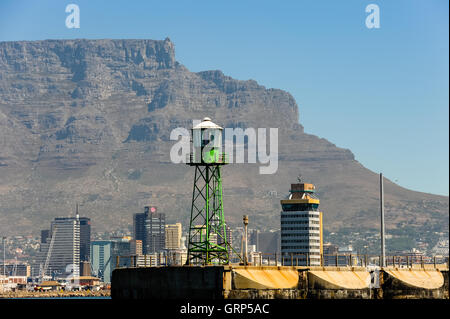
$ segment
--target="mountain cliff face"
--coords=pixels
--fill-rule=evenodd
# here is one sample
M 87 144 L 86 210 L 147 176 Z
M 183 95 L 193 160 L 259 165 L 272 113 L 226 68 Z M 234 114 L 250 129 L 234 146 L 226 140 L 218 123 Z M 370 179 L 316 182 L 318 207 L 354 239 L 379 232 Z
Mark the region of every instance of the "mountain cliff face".
M 187 224 L 192 193 L 193 171 L 188 165 L 171 163 L 169 153 L 175 141 L 170 140 L 170 131 L 178 127 L 191 128 L 193 120 L 208 116 L 223 127 L 279 128 L 279 161 L 277 174 L 259 175 L 259 164 L 232 164 L 224 168 L 224 203 L 226 218 L 230 224 L 240 224 L 243 213 L 250 215 L 254 227 L 279 228 L 280 199 L 285 196 L 298 174 L 316 185 L 324 214 L 324 229 L 336 230 L 342 227 L 378 228 L 378 175 L 368 170 L 355 160 L 351 151 L 339 148 L 326 140 L 305 133 L 299 122 L 298 106 L 290 93 L 276 89 L 268 89 L 254 81 L 239 81 L 226 76 L 220 71 L 191 72 L 175 60 L 174 44 L 168 39 L 163 41 L 145 40 L 53 40 L 26 42 L 0 42 L 0 232 L 8 235 L 37 233 L 48 224 L 53 217 L 72 214 L 76 203 L 80 204 L 81 214 L 90 217 L 96 232 L 129 227 L 133 213 L 142 211 L 144 205 L 155 205 L 168 216 L 168 221 L 181 221 Z M 441 224 L 443 230 L 448 231 L 448 197 L 409 191 L 388 181 L 384 184 L 387 228 L 403 225 L 421 225 L 425 222 Z

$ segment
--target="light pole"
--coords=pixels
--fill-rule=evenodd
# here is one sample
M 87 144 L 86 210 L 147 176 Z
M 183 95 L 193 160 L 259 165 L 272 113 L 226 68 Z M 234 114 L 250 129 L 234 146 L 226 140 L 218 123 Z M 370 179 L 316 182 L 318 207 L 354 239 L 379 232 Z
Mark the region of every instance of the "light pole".
M 381 223 L 381 258 L 380 265 L 381 267 L 385 267 L 385 238 L 384 234 L 385 230 L 384 219 L 384 199 L 383 180 L 383 176 L 381 172 L 380 175 L 380 203 Z
M 6 278 L 6 271 L 5 267 L 7 266 L 5 266 L 6 254 L 5 247 L 6 237 L 2 237 L 3 243 L 3 274 Z
M 244 265 L 247 266 L 248 264 L 248 242 L 247 244 L 248 238 L 248 233 L 247 229 L 248 223 L 248 215 L 244 215 L 243 217 L 244 231 Z

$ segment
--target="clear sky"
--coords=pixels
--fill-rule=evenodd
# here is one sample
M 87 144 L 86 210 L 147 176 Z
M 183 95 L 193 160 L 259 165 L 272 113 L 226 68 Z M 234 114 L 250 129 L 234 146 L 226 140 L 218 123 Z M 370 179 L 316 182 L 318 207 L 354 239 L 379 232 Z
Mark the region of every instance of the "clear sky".
M 221 69 L 225 74 L 241 80 L 253 79 L 268 88 L 280 88 L 291 93 L 299 104 L 300 121 L 306 132 L 326 138 L 338 146 L 351 149 L 357 160 L 372 171 L 383 174 L 403 187 L 425 192 L 449 195 L 449 0 L 372 0 L 238 1 L 197 0 L 193 1 L 92 1 L 72 0 L 36 1 L 2 0 L 0 4 L 0 41 L 82 38 L 144 38 L 161 40 L 168 36 L 175 43 L 176 59 L 193 72 L 215 69 Z M 80 29 L 68 29 L 65 25 L 67 14 L 64 9 L 72 2 L 80 7 Z M 380 10 L 380 28 L 366 28 L 366 6 L 372 3 L 378 5 Z

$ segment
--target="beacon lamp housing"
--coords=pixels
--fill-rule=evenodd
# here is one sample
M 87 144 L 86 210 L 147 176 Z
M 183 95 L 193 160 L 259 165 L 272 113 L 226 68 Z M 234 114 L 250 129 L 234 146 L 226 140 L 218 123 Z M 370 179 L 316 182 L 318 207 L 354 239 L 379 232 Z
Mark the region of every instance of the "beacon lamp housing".
M 202 122 L 193 127 L 192 132 L 193 156 L 190 156 L 190 163 L 199 164 L 226 164 L 226 156 L 222 152 L 222 134 L 223 128 L 214 123 L 207 116 Z

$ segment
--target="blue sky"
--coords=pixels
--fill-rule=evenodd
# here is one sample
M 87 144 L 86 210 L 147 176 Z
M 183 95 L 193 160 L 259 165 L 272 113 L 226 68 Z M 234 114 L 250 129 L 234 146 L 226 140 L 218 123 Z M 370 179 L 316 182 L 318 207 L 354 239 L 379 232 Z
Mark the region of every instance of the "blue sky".
M 138 38 L 163 39 L 168 36 L 175 44 L 177 60 L 194 72 L 219 68 L 227 75 L 243 80 L 252 79 L 267 87 L 280 88 L 291 93 L 299 104 L 300 121 L 306 132 L 326 138 L 338 146 L 351 149 L 357 160 L 374 172 L 382 172 L 388 178 L 404 187 L 420 191 L 445 195 L 449 194 L 449 15 L 449 2 L 445 0 L 371 1 L 356 0 L 276 1 L 81 1 L 36 1 L 2 0 L 0 4 L 0 41 L 82 38 Z M 65 25 L 65 6 L 72 2 L 80 7 L 80 29 L 68 29 Z M 369 29 L 365 26 L 366 6 L 373 3 L 380 7 L 380 29 Z

